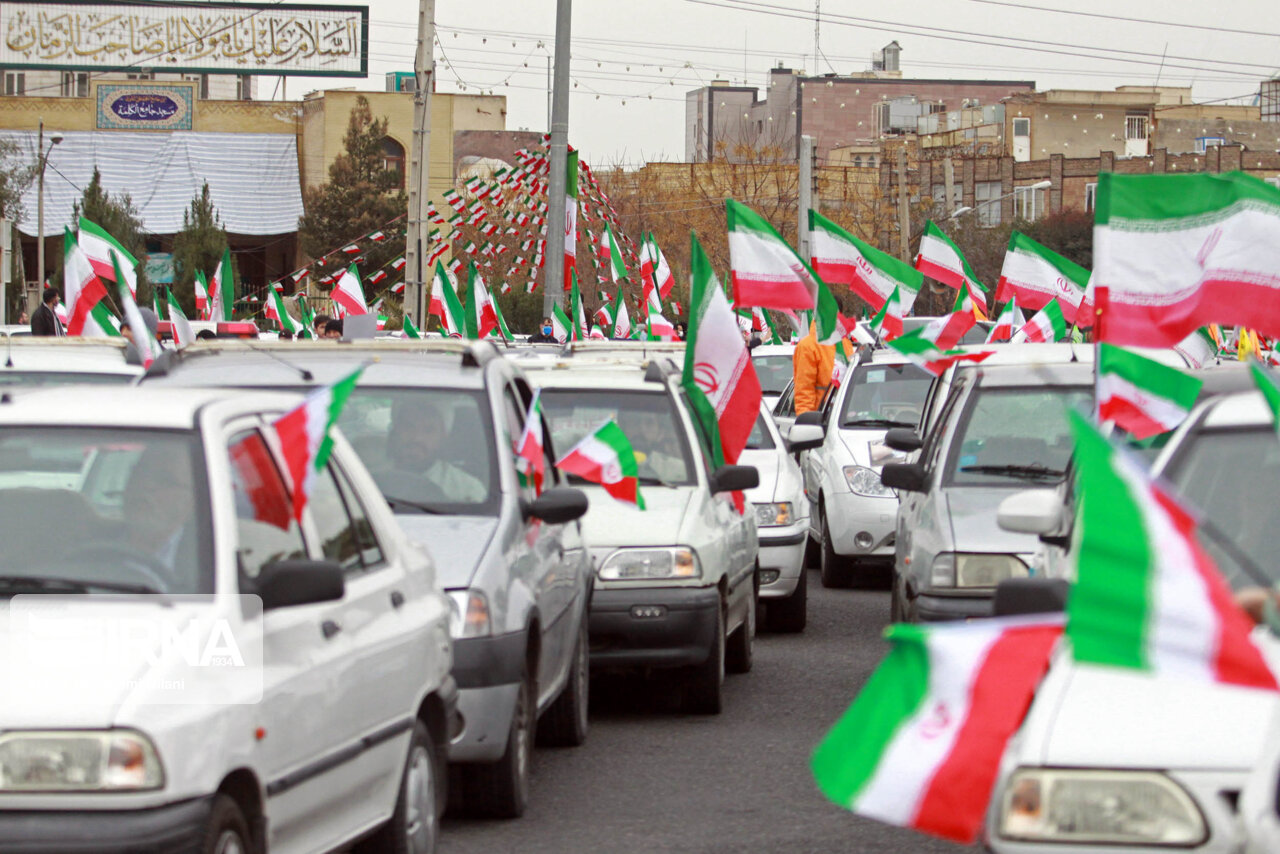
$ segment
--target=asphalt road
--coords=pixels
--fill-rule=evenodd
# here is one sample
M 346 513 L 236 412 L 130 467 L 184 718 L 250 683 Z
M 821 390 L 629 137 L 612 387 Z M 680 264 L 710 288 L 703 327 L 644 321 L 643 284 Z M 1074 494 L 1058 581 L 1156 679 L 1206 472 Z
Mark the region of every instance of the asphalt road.
M 887 649 L 881 635 L 889 614 L 888 593 L 876 591 L 827 591 L 810 569 L 809 623 L 803 635 L 757 635 L 753 671 L 727 677 L 725 709 L 721 716 L 691 716 L 678 711 L 672 691 L 660 682 L 592 681 L 591 731 L 584 747 L 536 751 L 530 807 L 522 819 L 511 821 L 446 820 L 440 848 L 446 854 L 505 852 L 633 852 L 640 850 L 695 852 L 957 852 L 968 850 L 854 816 L 825 800 L 814 785 L 807 765 L 811 750 L 846 707 Z

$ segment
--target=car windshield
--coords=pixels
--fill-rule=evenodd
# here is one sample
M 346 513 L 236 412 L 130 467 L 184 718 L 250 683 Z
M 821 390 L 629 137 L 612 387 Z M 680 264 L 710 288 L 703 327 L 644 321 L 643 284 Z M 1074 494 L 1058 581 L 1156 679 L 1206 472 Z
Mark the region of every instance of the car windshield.
M 640 482 L 668 485 L 689 485 L 695 482 L 688 440 L 672 398 L 666 394 L 643 392 L 625 392 L 600 389 L 544 389 L 542 399 L 554 446 L 560 454 L 565 454 L 583 438 L 593 432 L 607 420 L 615 420 L 629 439 L 635 452 Z M 571 482 L 582 482 L 571 476 Z
M 1182 497 L 1202 514 L 1201 542 L 1215 560 L 1234 589 L 1258 585 L 1260 580 L 1253 573 L 1262 573 L 1273 582 L 1280 581 L 1280 565 L 1275 556 L 1275 533 L 1280 527 L 1280 444 L 1273 429 L 1268 426 L 1244 430 L 1203 431 L 1187 437 L 1164 473 Z
M 45 371 L 25 371 L 8 369 L 10 370 L 0 370 L 0 386 L 53 386 L 79 384 L 125 384 L 134 379 L 134 375 L 125 373 L 75 372 Z
M 484 391 L 452 388 L 381 388 L 373 386 L 357 387 L 341 414 L 338 425 L 370 472 L 395 514 L 497 515 L 499 483 L 492 423 Z
M 909 364 L 865 364 L 856 367 L 847 381 L 852 384 L 845 395 L 839 422 L 840 427 L 866 427 L 873 428 L 913 427 L 918 423 L 926 395 L 934 377 L 919 367 Z
M 23 593 L 209 593 L 213 591 L 212 542 L 203 459 L 196 435 L 189 431 L 134 430 L 114 428 L 42 428 L 0 427 L 0 539 L 0 597 Z
M 765 422 L 766 417 L 762 412 L 757 418 L 749 435 L 745 448 L 749 450 L 770 450 L 775 448 L 775 444 Z
M 781 394 L 793 377 L 793 361 L 791 356 L 786 354 L 767 355 L 755 356 L 751 359 L 764 394 Z
M 1029 388 L 978 388 L 970 397 L 950 445 L 947 475 L 950 486 L 1006 486 L 1047 485 L 1061 480 L 1074 448 L 1065 414 L 1068 409 L 1082 410 L 1091 406 L 1093 396 L 1090 387 L 1038 386 Z

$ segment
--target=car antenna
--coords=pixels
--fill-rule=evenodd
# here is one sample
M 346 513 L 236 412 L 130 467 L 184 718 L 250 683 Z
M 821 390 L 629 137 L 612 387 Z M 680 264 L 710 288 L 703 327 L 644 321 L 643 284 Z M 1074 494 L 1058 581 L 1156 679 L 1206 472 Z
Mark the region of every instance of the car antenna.
M 256 352 L 266 355 L 288 368 L 299 374 L 300 378 L 306 382 L 310 382 L 314 381 L 314 375 L 310 370 L 292 363 L 274 353 L 270 349 L 264 348 L 260 348 L 245 341 L 248 348 Z

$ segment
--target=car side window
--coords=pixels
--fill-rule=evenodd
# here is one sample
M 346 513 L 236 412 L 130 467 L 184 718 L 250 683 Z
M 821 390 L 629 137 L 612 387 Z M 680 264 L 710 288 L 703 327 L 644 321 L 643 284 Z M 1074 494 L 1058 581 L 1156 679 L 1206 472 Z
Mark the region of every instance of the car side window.
M 257 578 L 263 566 L 276 561 L 308 557 L 301 529 L 292 516 L 292 504 L 288 487 L 264 438 L 258 430 L 252 429 L 235 434 L 227 446 L 237 524 L 237 554 L 240 571 L 249 578 Z
M 710 450 L 710 437 L 705 434 L 696 418 L 689 418 L 696 438 L 696 445 L 704 473 L 709 477 L 713 470 L 712 457 Z M 685 409 L 691 411 L 691 407 L 686 394 L 682 390 L 679 394 L 681 402 Z
M 936 466 L 949 420 L 965 390 L 965 386 L 961 384 L 953 387 L 922 448 L 920 459 L 925 465 L 926 469 L 930 471 Z
M 790 383 L 774 408 L 774 414 L 778 416 L 789 417 L 794 416 L 794 384 Z
M 325 558 L 336 562 L 347 571 L 362 571 L 383 561 L 383 556 L 363 508 L 342 471 L 331 461 L 325 471 L 318 474 L 308 503 Z

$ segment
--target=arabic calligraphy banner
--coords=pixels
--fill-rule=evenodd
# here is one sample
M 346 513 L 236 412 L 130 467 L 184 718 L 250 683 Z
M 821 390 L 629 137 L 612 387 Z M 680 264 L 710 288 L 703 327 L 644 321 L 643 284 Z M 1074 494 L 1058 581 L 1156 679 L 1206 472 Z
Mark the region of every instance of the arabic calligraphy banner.
M 105 130 L 192 130 L 195 83 L 114 83 L 98 82 L 94 88 L 97 106 L 97 128 Z
M 143 5 L 89 2 L 5 2 L 0 3 L 0 66 L 15 68 L 86 69 L 105 71 L 127 68 L 147 71 L 319 76 L 365 76 L 368 57 L 368 6 L 325 6 L 236 3 L 159 3 Z

